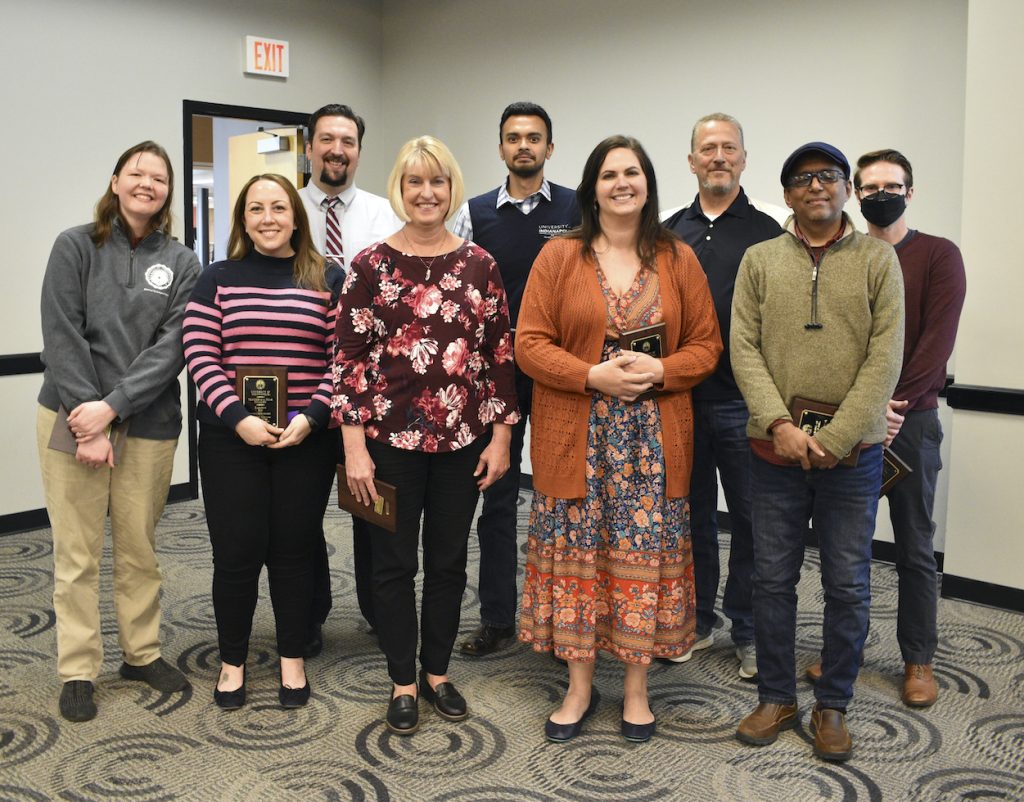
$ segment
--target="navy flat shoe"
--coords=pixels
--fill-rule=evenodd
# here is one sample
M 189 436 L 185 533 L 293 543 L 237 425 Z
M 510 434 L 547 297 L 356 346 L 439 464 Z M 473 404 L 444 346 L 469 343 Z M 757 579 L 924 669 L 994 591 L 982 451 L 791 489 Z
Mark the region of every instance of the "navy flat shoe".
M 623 718 L 621 722 L 621 735 L 628 741 L 636 743 L 643 743 L 649 741 L 656 731 L 656 720 L 646 724 L 637 724 L 629 722 Z
M 590 702 L 586 710 L 578 721 L 566 724 L 559 724 L 554 722 L 549 718 L 545 723 L 545 736 L 550 742 L 561 743 L 570 741 L 581 733 L 584 722 L 596 711 L 600 698 L 596 689 L 592 689 Z

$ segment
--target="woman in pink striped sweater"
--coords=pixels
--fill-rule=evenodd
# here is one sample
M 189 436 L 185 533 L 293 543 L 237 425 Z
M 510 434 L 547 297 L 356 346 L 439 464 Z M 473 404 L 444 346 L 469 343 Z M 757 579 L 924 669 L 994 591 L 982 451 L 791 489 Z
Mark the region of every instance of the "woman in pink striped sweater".
M 285 708 L 304 706 L 311 693 L 302 658 L 312 599 L 312 549 L 324 515 L 338 453 L 338 436 L 330 421 L 331 369 L 337 295 L 344 276 L 338 267 L 326 264 L 311 242 L 307 217 L 295 188 L 283 176 L 268 174 L 253 177 L 244 187 L 234 207 L 228 260 L 211 265 L 200 277 L 186 310 L 183 339 L 187 367 L 199 391 L 199 458 L 203 494 L 214 559 L 213 594 L 222 667 L 213 697 L 218 707 L 235 710 L 245 703 L 245 668 L 260 572 L 267 565 L 281 667 L 279 701 Z M 275 425 L 251 413 L 236 390 L 236 365 L 286 369 L 287 417 Z

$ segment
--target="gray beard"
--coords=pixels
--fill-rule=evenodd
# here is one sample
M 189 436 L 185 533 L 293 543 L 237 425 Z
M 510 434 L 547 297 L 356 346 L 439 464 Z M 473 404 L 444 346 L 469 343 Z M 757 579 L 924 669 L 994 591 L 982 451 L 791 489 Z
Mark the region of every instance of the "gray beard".
M 726 185 L 711 184 L 710 182 L 706 181 L 701 184 L 701 188 L 714 195 L 726 196 L 736 188 L 736 182 L 731 182 Z

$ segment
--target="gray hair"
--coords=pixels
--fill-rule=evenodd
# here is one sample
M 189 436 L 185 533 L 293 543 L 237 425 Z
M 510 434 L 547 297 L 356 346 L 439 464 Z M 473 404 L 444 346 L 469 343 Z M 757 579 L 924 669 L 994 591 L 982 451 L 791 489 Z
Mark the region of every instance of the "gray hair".
M 725 122 L 734 126 L 739 133 L 741 147 L 745 147 L 743 131 L 742 126 L 736 118 L 730 115 L 720 112 L 716 112 L 704 116 L 697 120 L 692 130 L 691 137 L 691 153 L 695 151 L 697 133 L 700 126 L 710 122 Z

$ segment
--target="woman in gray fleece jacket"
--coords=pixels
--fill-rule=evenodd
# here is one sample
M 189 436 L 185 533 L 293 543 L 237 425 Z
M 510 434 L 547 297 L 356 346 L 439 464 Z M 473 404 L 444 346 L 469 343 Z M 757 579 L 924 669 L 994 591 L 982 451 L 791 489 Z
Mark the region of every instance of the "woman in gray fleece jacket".
M 123 678 L 143 681 L 163 693 L 188 688 L 184 675 L 160 657 L 160 574 L 156 559 L 154 529 L 161 515 L 171 479 L 173 455 L 181 427 L 180 393 L 177 377 L 183 366 L 181 327 L 185 305 L 200 271 L 196 255 L 170 237 L 173 172 L 165 149 L 150 140 L 128 149 L 118 160 L 106 191 L 96 206 L 94 222 L 61 232 L 54 243 L 43 282 L 41 308 L 44 374 L 37 415 L 37 438 L 44 489 L 54 542 L 54 608 L 56 616 L 58 672 L 63 683 L 59 706 L 64 719 L 83 722 L 96 716 L 92 685 L 103 663 L 99 608 L 99 570 L 106 514 L 110 513 L 114 560 L 114 591 Z

